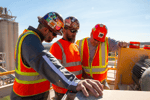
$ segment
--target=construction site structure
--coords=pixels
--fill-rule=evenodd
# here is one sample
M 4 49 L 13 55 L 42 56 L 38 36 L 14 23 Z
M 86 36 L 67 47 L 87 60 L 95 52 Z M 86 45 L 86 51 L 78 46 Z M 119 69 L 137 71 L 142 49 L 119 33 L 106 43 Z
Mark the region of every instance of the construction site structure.
M 117 59 L 117 64 L 112 63 L 112 61 L 111 61 L 108 63 L 109 67 L 108 70 L 107 81 L 110 87 L 110 90 L 104 90 L 103 93 L 104 94 L 103 96 L 96 99 L 92 96 L 88 97 L 90 98 L 83 99 L 85 98 L 83 94 L 80 92 L 76 94 L 75 100 L 108 100 L 111 98 L 111 100 L 134 100 L 132 99 L 139 100 L 149 100 L 150 96 L 150 92 L 148 91 L 141 91 L 134 88 L 135 84 L 132 77 L 133 75 L 132 71 L 134 66 L 136 65 L 136 63 L 141 66 L 140 62 L 139 64 L 137 63 L 141 58 L 143 55 L 148 56 L 149 60 L 150 58 L 150 50 L 147 50 L 142 48 L 138 49 L 132 48 L 121 48 L 118 52 L 118 57 L 115 52 L 115 63 Z M 11 84 L 7 84 L 0 87 L 0 98 L 2 98 L 10 95 L 13 84 L 12 82 Z M 51 100 L 54 95 L 54 91 L 51 86 L 50 90 L 49 98 L 46 100 Z M 0 76 L 11 74 L 15 72 L 14 70 L 12 71 L 11 71 L 0 73 Z M 148 67 L 150 67 L 150 63 L 149 62 Z M 114 68 L 110 67 L 110 66 L 114 66 Z M 9 76 L 12 78 L 13 78 L 13 76 Z M 113 58 L 111 57 L 109 56 L 109 58 Z M 143 63 L 142 66 L 143 67 L 144 67 Z M 2 99 L 0 99 L 0 100 L 4 100 Z M 70 99 L 73 100 L 75 99 Z
M 19 23 L 15 22 L 16 16 L 12 16 L 12 14 L 9 9 L 7 12 L 7 8 L 0 7 L 0 52 L 4 54 L 5 54 L 5 69 L 9 71 L 12 70 L 16 69 L 15 68 L 14 57 L 14 53 L 15 47 L 18 37 L 18 24 Z M 10 12 L 11 15 L 10 16 L 8 12 Z
M 6 54 L 2 52 L 0 52 L 0 67 L 1 65 L 4 69 L 6 61 L 5 59 L 5 56 Z
M 133 45 L 128 48 L 120 48 L 117 54 L 115 53 L 113 57 L 109 56 L 107 81 L 110 87 L 110 90 L 104 90 L 103 92 L 103 96 L 96 99 L 91 94 L 89 98 L 84 97 L 84 96 L 81 91 L 76 94 L 75 100 L 109 100 L 109 99 L 114 100 L 134 100 L 132 99 L 139 100 L 149 100 L 150 96 L 150 92 L 148 91 L 142 91 L 138 88 L 136 87 L 138 86 L 135 82 L 135 80 L 138 76 L 132 72 L 136 72 L 138 75 L 142 73 L 137 70 L 133 70 L 135 67 L 135 69 L 142 68 L 146 70 L 148 65 L 149 69 L 150 67 L 150 50 L 146 49 L 140 48 L 139 44 L 137 49 L 135 45 L 131 44 Z M 15 77 L 14 72 L 15 74 L 15 66 L 14 55 L 15 47 L 18 37 L 18 24 L 19 23 L 15 22 L 16 17 L 8 14 L 8 13 L 7 8 L 0 7 L 0 81 L 2 84 L 0 83 L 0 100 L 6 100 L 5 97 L 8 96 L 9 97 L 11 93 L 13 84 L 13 80 Z M 140 59 L 144 56 L 147 56 L 149 60 L 148 63 L 144 62 L 145 63 L 139 63 Z M 51 86 L 50 90 L 50 94 L 48 99 L 46 100 L 51 100 L 52 97 L 54 97 L 54 91 L 52 87 Z M 49 49 L 48 45 L 46 45 L 45 48 Z M 141 75 L 140 78 L 138 79 L 141 79 Z M 74 99 L 70 99 L 73 100 L 74 100 Z

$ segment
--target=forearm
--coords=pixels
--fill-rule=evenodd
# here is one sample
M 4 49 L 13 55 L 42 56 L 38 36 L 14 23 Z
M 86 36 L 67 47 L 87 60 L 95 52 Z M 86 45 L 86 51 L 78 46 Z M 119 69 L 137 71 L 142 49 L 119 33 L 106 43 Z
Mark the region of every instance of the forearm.
M 27 64 L 31 67 L 42 76 L 48 80 L 52 83 L 60 87 L 67 88 L 68 90 L 72 90 L 72 91 L 76 92 L 76 87 L 78 83 L 80 80 L 77 79 L 74 74 L 71 73 L 62 66 L 59 62 L 53 55 L 48 52 L 44 51 L 44 48 L 40 42 L 38 38 L 36 40 L 35 38 L 30 36 L 30 41 L 31 39 L 33 40 L 34 38 L 34 42 L 29 42 L 28 38 L 25 38 L 22 45 L 22 55 L 23 59 L 27 62 Z
M 119 48 L 124 47 L 122 48 L 126 48 L 128 45 L 128 43 L 126 42 L 121 41 L 117 41 L 113 39 L 108 38 L 109 46 L 109 52 L 117 52 Z
M 114 40 L 115 39 L 108 38 L 109 46 L 109 52 L 114 52 L 118 51 L 119 46 L 118 45 L 118 41 Z

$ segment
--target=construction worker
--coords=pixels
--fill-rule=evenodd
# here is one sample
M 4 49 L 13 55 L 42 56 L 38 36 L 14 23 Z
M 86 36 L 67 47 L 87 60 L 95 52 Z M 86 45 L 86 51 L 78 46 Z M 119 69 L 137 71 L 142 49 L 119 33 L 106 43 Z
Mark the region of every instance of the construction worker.
M 50 49 L 50 53 L 52 53 L 66 69 L 71 72 L 75 74 L 78 79 L 81 79 L 82 75 L 82 68 L 80 56 L 79 51 L 77 47 L 78 46 L 74 44 L 76 35 L 79 29 L 79 22 L 75 17 L 71 16 L 70 16 L 66 18 L 64 22 L 63 37 L 64 38 L 60 39 L 52 45 Z M 59 87 L 53 84 L 52 83 L 53 88 L 55 91 L 55 100 L 61 100 L 64 95 L 67 91 L 67 89 Z
M 112 39 L 106 37 L 107 33 L 107 29 L 105 25 L 101 24 L 97 24 L 92 30 L 90 37 L 89 39 L 88 37 L 81 40 L 79 40 L 76 42 L 79 47 L 80 54 L 82 63 L 83 70 L 83 74 L 86 73 L 91 77 L 88 78 L 92 78 L 99 81 L 104 85 L 104 89 L 110 89 L 109 85 L 107 83 L 106 79 L 107 79 L 108 61 L 108 54 L 110 51 L 114 51 L 118 50 L 119 47 L 127 47 L 128 44 L 125 42 L 118 42 Z
M 101 83 L 97 81 L 87 80 L 80 80 L 75 77 L 75 75 L 67 71 L 59 62 L 54 56 L 47 51 L 45 51 L 43 46 L 42 43 L 43 41 L 47 42 L 51 42 L 57 35 L 62 35 L 62 30 L 64 26 L 63 20 L 61 16 L 58 13 L 54 12 L 50 12 L 45 15 L 45 16 L 41 17 L 37 17 L 39 18 L 39 24 L 37 29 L 36 29 L 31 26 L 29 26 L 29 28 L 24 30 L 23 34 L 21 34 L 17 42 L 17 44 L 15 50 L 15 59 L 16 63 L 15 72 L 15 78 L 13 88 L 13 90 L 11 94 L 11 100 L 47 100 L 48 94 L 49 94 L 50 82 L 60 87 L 67 88 L 69 92 L 70 91 L 74 93 L 75 92 L 82 90 L 85 96 L 88 96 L 89 94 L 86 89 L 90 90 L 94 95 L 95 92 L 93 91 L 97 91 L 97 95 L 96 93 L 95 96 L 99 96 L 102 95 L 102 90 Z

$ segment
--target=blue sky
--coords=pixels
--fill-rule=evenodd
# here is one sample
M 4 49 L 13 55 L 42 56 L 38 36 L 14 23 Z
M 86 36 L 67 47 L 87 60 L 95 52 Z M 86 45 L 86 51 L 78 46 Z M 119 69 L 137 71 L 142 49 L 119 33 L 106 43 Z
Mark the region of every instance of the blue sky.
M 76 40 L 81 39 L 85 37 L 89 37 L 91 32 L 91 30 L 96 24 L 101 23 L 105 24 L 108 28 L 108 32 L 107 37 L 110 37 L 117 40 L 120 40 L 128 42 L 130 41 L 149 42 L 150 42 L 150 0 L 5 0 L 1 1 L 0 6 L 3 7 L 7 7 L 7 9 L 11 11 L 13 16 L 17 16 L 16 20 L 19 24 L 19 33 L 20 35 L 23 31 L 25 29 L 30 25 L 36 28 L 38 24 L 38 21 L 37 16 L 43 16 L 47 13 L 53 11 L 57 12 L 62 15 L 64 19 L 69 16 L 76 16 L 80 23 L 80 29 L 78 33 L 77 32 Z M 58 40 L 62 36 L 57 36 L 59 37 L 55 39 L 51 42 L 54 42 Z

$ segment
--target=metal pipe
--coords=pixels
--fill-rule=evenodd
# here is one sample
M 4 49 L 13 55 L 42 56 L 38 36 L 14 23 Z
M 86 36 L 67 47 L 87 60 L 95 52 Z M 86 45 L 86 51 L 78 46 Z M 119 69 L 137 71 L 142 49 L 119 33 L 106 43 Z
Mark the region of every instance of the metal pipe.
M 1 71 L 0 76 L 12 74 L 16 73 L 15 72 L 15 70 L 11 70 L 13 71 L 2 72 Z

